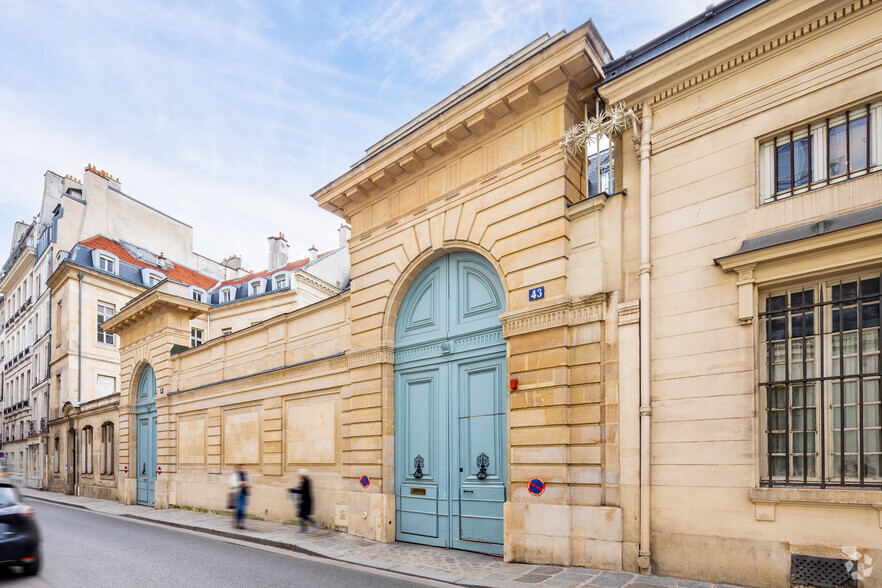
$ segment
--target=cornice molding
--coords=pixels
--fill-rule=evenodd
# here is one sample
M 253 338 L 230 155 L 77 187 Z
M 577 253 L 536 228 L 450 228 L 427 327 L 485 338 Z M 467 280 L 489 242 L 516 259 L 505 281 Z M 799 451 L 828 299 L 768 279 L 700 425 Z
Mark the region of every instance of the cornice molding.
M 639 323 L 640 317 L 640 300 L 633 300 L 631 301 L 625 301 L 619 304 L 617 309 L 618 317 L 618 325 L 622 326 Z
M 779 49 L 788 47 L 804 37 L 819 30 L 832 28 L 832 25 L 840 25 L 846 19 L 861 11 L 866 12 L 867 8 L 873 5 L 879 6 L 879 0 L 854 0 L 843 7 L 839 8 L 820 17 L 804 22 L 800 25 L 791 28 L 785 33 L 752 47 L 729 59 L 677 83 L 660 92 L 654 94 L 651 99 L 652 104 L 659 103 L 686 90 L 690 90 L 705 82 L 739 67 L 765 57 Z
M 505 313 L 500 317 L 503 328 L 503 337 L 507 339 L 512 336 L 521 335 L 563 326 L 574 326 L 603 320 L 603 312 L 607 297 L 603 294 L 552 301 L 540 307 L 533 307 Z
M 347 352 L 346 356 L 349 369 L 370 365 L 386 363 L 390 364 L 394 363 L 395 357 L 394 351 L 391 347 L 383 345 L 378 347 L 363 349 Z
M 575 35 L 566 45 L 547 49 L 529 59 L 525 70 L 520 71 L 511 79 L 495 81 L 491 92 L 481 90 L 482 94 L 469 99 L 454 112 L 448 113 L 434 126 L 429 120 L 420 128 L 402 137 L 397 145 L 388 147 L 386 155 L 373 154 L 350 172 L 312 195 L 321 207 L 348 220 L 356 210 L 408 174 L 423 173 L 428 161 L 432 164 L 460 149 L 463 142 L 471 137 L 484 135 L 496 128 L 497 122 L 514 113 L 523 114 L 530 112 L 550 93 L 566 84 L 568 95 L 570 84 L 580 88 L 589 88 L 600 79 L 599 69 L 601 61 L 595 54 L 592 37 Z

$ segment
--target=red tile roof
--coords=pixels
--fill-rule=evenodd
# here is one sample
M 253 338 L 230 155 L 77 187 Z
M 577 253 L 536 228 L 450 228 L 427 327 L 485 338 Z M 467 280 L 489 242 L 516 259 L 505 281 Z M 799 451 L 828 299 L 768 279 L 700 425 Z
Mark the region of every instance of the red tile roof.
M 250 273 L 248 276 L 229 280 L 221 283 L 221 286 L 228 286 L 241 284 L 260 277 L 268 277 L 278 272 L 297 269 L 305 266 L 311 261 L 308 257 L 291 262 L 283 267 L 271 270 L 264 270 L 257 272 Z M 333 252 L 329 251 L 317 255 L 317 259 L 325 256 Z
M 121 260 L 139 267 L 148 267 L 161 273 L 174 280 L 207 290 L 217 283 L 216 279 L 202 274 L 196 271 L 172 261 L 173 267 L 165 269 L 146 263 L 132 256 L 127 249 L 115 241 L 101 235 L 96 235 L 79 243 L 90 249 L 102 249 L 115 255 Z

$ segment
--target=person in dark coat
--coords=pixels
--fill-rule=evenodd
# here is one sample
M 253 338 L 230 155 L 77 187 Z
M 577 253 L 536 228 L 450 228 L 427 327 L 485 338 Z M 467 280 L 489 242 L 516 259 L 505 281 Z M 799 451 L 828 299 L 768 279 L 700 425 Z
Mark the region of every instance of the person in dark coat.
M 312 498 L 310 478 L 306 469 L 300 469 L 298 473 L 300 477 L 300 486 L 290 489 L 290 492 L 299 496 L 299 515 L 301 523 L 301 533 L 307 533 L 307 523 L 317 527 L 315 521 L 311 518 L 312 510 Z

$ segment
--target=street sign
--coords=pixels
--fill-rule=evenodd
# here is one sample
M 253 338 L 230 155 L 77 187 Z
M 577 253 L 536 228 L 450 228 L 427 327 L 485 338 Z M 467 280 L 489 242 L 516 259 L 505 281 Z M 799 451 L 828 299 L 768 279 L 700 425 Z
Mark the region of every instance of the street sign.
M 162 471 L 161 466 L 158 466 L 157 469 L 157 475 L 161 475 Z
M 363 475 L 360 479 L 359 483 L 363 488 L 367 488 L 370 484 L 370 480 L 368 476 L 367 475 Z
M 544 492 L 545 488 L 545 484 L 540 478 L 534 478 L 530 480 L 528 486 L 528 490 L 532 495 L 536 496 L 540 496 Z
M 539 287 L 530 289 L 529 292 L 529 300 L 532 301 L 543 299 L 545 295 L 544 286 Z

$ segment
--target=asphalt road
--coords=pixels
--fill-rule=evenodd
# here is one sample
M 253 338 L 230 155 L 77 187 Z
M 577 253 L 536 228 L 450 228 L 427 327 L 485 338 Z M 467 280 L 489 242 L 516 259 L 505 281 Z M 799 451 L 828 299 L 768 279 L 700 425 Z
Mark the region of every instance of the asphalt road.
M 108 587 L 160 585 L 166 587 L 213 587 L 231 586 L 242 588 L 254 586 L 376 587 L 442 586 L 435 582 L 425 582 L 336 562 L 209 536 L 202 534 L 32 500 L 28 503 L 34 507 L 43 538 L 42 548 L 43 558 L 41 571 L 37 577 L 25 578 L 15 570 L 0 570 L 0 582 L 19 588 L 34 586 L 77 587 Z

